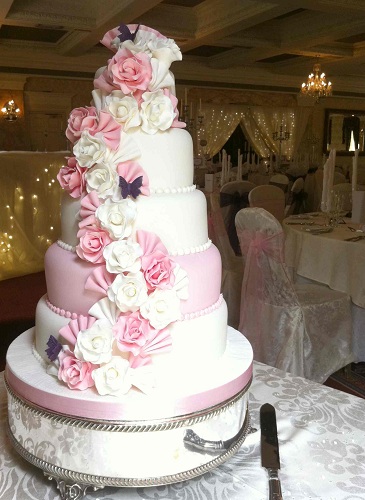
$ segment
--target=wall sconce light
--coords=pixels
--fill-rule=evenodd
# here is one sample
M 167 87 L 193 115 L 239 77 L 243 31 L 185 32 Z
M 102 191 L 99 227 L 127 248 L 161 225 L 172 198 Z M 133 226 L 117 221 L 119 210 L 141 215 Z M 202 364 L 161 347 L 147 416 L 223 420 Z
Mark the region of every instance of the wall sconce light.
M 11 122 L 15 121 L 18 117 L 20 112 L 20 110 L 15 103 L 13 99 L 12 99 L 7 102 L 1 110 L 4 115 L 5 115 L 5 119 Z

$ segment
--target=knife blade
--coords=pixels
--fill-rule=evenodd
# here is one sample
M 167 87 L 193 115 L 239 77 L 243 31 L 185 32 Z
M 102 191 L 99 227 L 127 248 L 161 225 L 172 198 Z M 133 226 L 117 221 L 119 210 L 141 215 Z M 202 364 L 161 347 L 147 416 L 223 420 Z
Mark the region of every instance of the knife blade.
M 278 473 L 280 466 L 279 447 L 277 431 L 276 413 L 274 407 L 267 403 L 261 406 L 260 411 L 261 441 L 261 462 L 263 467 L 267 469 L 269 480 L 269 500 L 282 500 L 282 496 L 281 485 Z

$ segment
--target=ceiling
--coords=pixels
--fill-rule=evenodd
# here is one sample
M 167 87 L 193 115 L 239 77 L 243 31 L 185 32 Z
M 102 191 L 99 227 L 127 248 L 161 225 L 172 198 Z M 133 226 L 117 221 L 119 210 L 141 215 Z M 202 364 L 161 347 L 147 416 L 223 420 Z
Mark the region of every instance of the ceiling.
M 365 0 L 285 0 L 271 1 L 235 0 L 0 0 L 0 75 L 43 75 L 60 77 L 91 78 L 98 67 L 105 65 L 111 53 L 98 42 L 106 32 L 122 23 L 141 23 L 152 27 L 176 41 L 183 53 L 183 61 L 172 66 L 176 82 L 184 85 L 297 92 L 318 58 L 323 70 L 332 82 L 334 95 L 353 95 L 365 97 Z

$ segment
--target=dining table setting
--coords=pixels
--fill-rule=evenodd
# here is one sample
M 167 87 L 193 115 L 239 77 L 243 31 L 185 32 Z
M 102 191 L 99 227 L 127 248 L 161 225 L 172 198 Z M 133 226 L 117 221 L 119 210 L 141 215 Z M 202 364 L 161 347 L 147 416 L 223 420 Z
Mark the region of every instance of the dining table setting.
M 365 361 L 365 338 L 362 326 L 365 321 L 365 289 L 364 285 L 365 267 L 365 225 L 361 223 L 355 223 L 343 213 L 335 213 L 312 212 L 287 217 L 283 222 L 283 228 L 285 236 L 285 262 L 294 274 L 297 283 L 314 282 L 326 285 L 331 289 L 346 293 L 351 297 L 353 326 L 353 350 L 357 361 Z

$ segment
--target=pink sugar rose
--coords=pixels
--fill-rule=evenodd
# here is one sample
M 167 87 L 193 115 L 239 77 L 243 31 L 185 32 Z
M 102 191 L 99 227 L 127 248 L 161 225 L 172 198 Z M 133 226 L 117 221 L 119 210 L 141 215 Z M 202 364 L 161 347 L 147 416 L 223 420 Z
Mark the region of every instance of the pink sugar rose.
M 94 369 L 98 368 L 98 365 L 95 365 L 89 362 L 82 361 L 76 358 L 73 352 L 68 349 L 60 352 L 58 357 L 60 364 L 58 374 L 58 379 L 66 383 L 69 389 L 84 390 L 95 385 L 92 377 L 92 373 Z
M 138 241 L 143 251 L 143 255 L 141 258 L 141 266 L 147 286 L 149 290 L 160 289 L 171 289 L 175 282 L 174 267 L 175 269 L 176 264 L 170 257 L 166 249 L 159 238 L 155 234 L 139 230 L 137 234 Z
M 115 89 L 119 89 L 126 95 L 138 90 L 146 91 L 147 89 L 152 77 L 152 68 L 149 56 L 143 52 L 134 54 L 129 49 L 121 49 L 109 60 L 107 69 L 109 77 Z
M 113 327 L 113 333 L 117 343 L 118 349 L 123 352 L 130 352 L 129 360 L 131 367 L 135 368 L 147 365 L 151 363 L 150 355 L 156 353 L 171 352 L 172 342 L 170 333 L 168 329 L 164 329 L 158 330 L 152 327 L 148 321 L 137 312 L 119 316 L 117 323 Z
M 68 126 L 66 132 L 66 136 L 72 144 L 74 143 L 80 138 L 82 131 L 87 130 L 92 131 L 97 126 L 98 118 L 97 112 L 95 107 L 91 106 L 92 107 L 83 107 L 75 108 L 70 114 L 68 121 Z
M 108 233 L 97 227 L 90 226 L 83 229 L 79 231 L 78 235 L 80 238 L 79 244 L 76 248 L 76 252 L 78 256 L 82 259 L 90 262 L 94 264 L 98 264 L 106 262 L 103 256 L 103 251 L 106 246 L 111 243 L 111 239 Z
M 57 176 L 57 178 L 62 188 L 69 193 L 71 197 L 76 198 L 80 197 L 85 190 L 86 181 L 85 176 L 86 168 L 80 166 L 75 157 L 70 157 L 66 160 L 68 161 L 67 165 L 62 166 Z
M 127 315 L 120 315 L 117 322 L 113 327 L 113 333 L 117 343 L 118 349 L 123 352 L 131 352 L 134 356 L 138 356 L 147 342 L 153 328 L 146 319 L 142 318 L 137 311 Z

